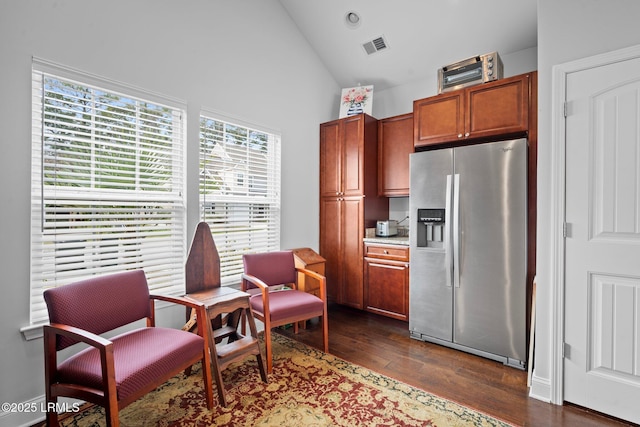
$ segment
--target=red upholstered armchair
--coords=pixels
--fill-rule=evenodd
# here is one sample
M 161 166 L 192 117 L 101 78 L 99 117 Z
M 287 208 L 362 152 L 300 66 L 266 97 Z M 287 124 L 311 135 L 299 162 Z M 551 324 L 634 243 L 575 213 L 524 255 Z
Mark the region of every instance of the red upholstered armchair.
M 44 345 L 46 400 L 48 404 L 57 402 L 59 395 L 83 400 L 105 407 L 107 426 L 119 426 L 118 411 L 179 373 L 201 360 L 205 393 L 208 409 L 213 407 L 211 364 L 207 334 L 200 325 L 206 325 L 206 313 L 203 305 L 181 298 L 156 295 L 150 295 L 145 274 L 141 269 L 97 277 L 61 287 L 45 290 L 44 295 L 49 314 L 50 325 L 44 326 Z M 162 300 L 187 306 L 197 311 L 199 328 L 198 335 L 177 329 L 155 327 L 154 300 Z M 146 319 L 146 325 L 108 339 L 101 337 L 101 334 L 142 319 Z M 86 343 L 90 346 L 58 364 L 57 352 L 78 342 Z M 58 425 L 57 413 L 51 410 L 47 415 L 47 424 L 51 426 Z
M 258 254 L 247 254 L 243 256 L 244 270 L 242 278 L 242 290 L 251 294 L 250 302 L 254 317 L 264 323 L 265 344 L 267 359 L 267 371 L 272 373 L 273 363 L 271 340 L 271 329 L 278 326 L 289 324 L 294 324 L 294 332 L 298 333 L 298 322 L 316 317 L 321 317 L 324 351 L 329 352 L 326 288 L 326 278 L 322 275 L 307 269 L 296 267 L 292 251 L 278 251 Z M 298 290 L 297 284 L 298 272 L 313 277 L 320 281 L 320 297 Z M 290 290 L 276 290 L 285 284 Z

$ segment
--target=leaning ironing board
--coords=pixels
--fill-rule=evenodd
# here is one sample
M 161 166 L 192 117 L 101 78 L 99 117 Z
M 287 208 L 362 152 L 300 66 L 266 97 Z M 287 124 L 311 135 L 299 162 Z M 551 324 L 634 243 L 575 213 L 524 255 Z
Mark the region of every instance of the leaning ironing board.
M 198 224 L 185 266 L 185 288 L 187 293 L 185 297 L 204 303 L 210 322 L 206 330 L 208 334 L 214 375 L 220 404 L 224 406 L 227 404 L 221 372 L 231 363 L 245 359 L 249 355 L 256 355 L 262 381 L 267 382 L 267 376 L 254 318 L 249 303 L 249 294 L 229 287 L 221 287 L 219 257 L 209 226 L 204 221 Z M 196 327 L 195 313 L 187 313 L 187 323 L 183 326 L 184 330 L 194 331 Z M 247 319 L 250 327 L 250 336 L 241 335 L 238 328 L 243 317 Z

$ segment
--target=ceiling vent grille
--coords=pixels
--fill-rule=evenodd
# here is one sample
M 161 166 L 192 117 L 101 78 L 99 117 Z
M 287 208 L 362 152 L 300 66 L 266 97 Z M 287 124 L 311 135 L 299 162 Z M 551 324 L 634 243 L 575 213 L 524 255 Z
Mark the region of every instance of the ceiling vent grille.
M 370 55 L 377 52 L 388 48 L 387 43 L 383 36 L 381 36 L 376 38 L 371 41 L 367 42 L 362 45 L 367 54 Z

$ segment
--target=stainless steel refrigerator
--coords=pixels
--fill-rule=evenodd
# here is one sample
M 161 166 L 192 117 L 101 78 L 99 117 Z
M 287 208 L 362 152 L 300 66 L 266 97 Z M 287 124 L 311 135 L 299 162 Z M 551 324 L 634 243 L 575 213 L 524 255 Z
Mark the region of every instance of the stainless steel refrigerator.
M 410 157 L 410 294 L 409 329 L 412 338 L 441 344 L 502 362 L 524 370 L 526 363 L 527 184 L 527 139 L 519 139 L 413 153 Z

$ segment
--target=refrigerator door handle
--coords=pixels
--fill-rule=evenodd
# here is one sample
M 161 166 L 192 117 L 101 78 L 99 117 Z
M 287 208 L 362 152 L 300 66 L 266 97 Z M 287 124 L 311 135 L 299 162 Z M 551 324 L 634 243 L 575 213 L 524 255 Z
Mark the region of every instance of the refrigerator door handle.
M 445 211 L 448 218 L 446 218 L 444 227 L 445 231 L 444 236 L 445 260 L 446 276 L 446 287 L 452 287 L 453 283 L 452 258 L 452 250 L 453 252 L 451 233 L 452 229 L 451 225 L 452 213 L 451 207 L 452 195 L 452 176 L 447 174 L 446 181 L 446 194 Z
M 453 193 L 453 201 L 452 224 L 452 245 L 453 267 L 453 283 L 454 287 L 460 287 L 460 273 L 459 269 L 460 265 L 460 226 L 459 222 L 460 214 L 459 216 L 460 200 L 460 174 L 454 174 Z

